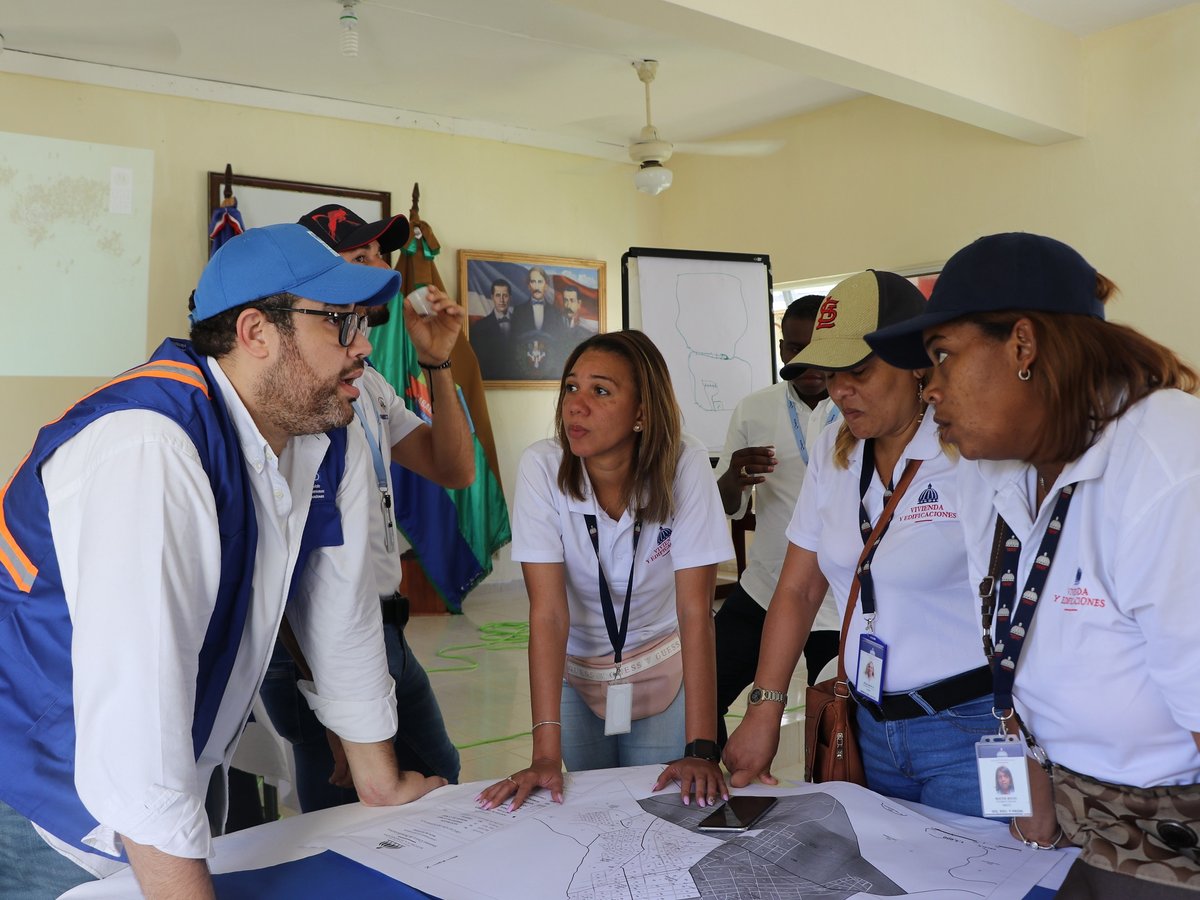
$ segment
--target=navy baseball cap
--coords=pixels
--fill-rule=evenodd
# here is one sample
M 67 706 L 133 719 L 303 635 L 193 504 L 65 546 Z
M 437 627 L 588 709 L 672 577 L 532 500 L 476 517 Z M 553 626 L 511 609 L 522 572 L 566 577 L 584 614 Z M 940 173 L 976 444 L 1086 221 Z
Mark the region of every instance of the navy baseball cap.
M 225 243 L 211 258 L 202 273 L 194 297 L 193 323 L 204 320 L 230 309 L 282 292 L 295 294 L 317 302 L 335 305 L 378 305 L 388 302 L 399 293 L 400 274 L 391 270 L 355 265 L 346 261 L 304 226 L 297 224 L 280 224 L 251 229 Z
M 340 204 L 327 204 L 312 211 L 298 219 L 299 223 L 317 235 L 328 245 L 340 253 L 356 249 L 377 240 L 382 253 L 389 253 L 407 244 L 410 232 L 410 226 L 406 216 L 398 215 L 371 223 L 366 222 L 350 209 Z
M 810 344 L 779 371 L 782 379 L 791 380 L 807 368 L 837 371 L 853 369 L 872 355 L 872 350 L 864 341 L 865 334 L 882 326 L 902 321 L 917 315 L 926 308 L 926 300 L 920 290 L 904 276 L 885 271 L 868 270 L 848 277 L 835 286 L 819 307 Z
M 984 236 L 956 253 L 947 262 L 935 284 L 925 313 L 866 335 L 865 340 L 886 362 L 904 369 L 927 368 L 931 363 L 923 343 L 923 332 L 928 328 L 974 314 L 1010 310 L 1023 310 L 1084 315 L 1105 319 L 1104 305 L 1096 295 L 1097 271 L 1076 251 L 1065 243 L 1044 236 L 1019 232 Z

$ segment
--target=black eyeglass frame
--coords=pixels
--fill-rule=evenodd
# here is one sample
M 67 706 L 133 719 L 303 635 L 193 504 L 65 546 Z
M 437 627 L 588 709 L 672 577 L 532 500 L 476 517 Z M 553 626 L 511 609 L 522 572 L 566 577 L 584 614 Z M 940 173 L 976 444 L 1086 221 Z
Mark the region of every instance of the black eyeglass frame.
M 289 312 L 323 316 L 339 326 L 339 344 L 343 347 L 349 347 L 353 342 L 356 333 L 362 333 L 365 338 L 370 330 L 366 314 L 361 314 L 353 311 L 339 312 L 296 307 L 278 306 L 264 306 L 259 308 L 264 310 Z

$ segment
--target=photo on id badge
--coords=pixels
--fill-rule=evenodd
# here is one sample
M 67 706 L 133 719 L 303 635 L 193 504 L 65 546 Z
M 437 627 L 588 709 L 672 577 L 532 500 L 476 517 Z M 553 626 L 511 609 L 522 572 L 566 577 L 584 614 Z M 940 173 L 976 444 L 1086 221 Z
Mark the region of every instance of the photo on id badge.
M 887 649 L 884 643 L 872 635 L 866 634 L 860 636 L 857 675 L 855 686 L 859 694 L 878 703 L 881 699 L 884 669 Z
M 1006 817 L 1032 814 L 1031 797 L 1023 743 L 1013 736 L 994 736 L 981 740 L 976 746 L 983 816 Z

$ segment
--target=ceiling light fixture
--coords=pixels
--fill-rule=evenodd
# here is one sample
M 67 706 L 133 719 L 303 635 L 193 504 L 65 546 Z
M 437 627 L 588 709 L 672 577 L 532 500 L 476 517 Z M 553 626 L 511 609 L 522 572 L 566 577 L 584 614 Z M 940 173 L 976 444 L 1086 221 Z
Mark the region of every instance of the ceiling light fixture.
M 641 163 L 638 171 L 634 177 L 635 187 L 641 192 L 651 195 L 657 195 L 670 187 L 673 179 L 673 172 L 656 160 L 648 160 Z
M 348 57 L 357 57 L 359 48 L 359 38 L 357 30 L 358 19 L 354 8 L 360 0 L 339 0 L 343 10 L 339 19 L 342 30 L 340 44 L 342 55 Z

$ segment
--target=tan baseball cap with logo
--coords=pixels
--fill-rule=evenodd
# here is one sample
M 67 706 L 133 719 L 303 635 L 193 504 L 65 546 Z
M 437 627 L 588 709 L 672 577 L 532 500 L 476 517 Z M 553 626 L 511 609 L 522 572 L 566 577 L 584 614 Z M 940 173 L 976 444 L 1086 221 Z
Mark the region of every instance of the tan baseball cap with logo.
M 864 339 L 865 335 L 883 327 L 901 322 L 918 315 L 925 309 L 926 299 L 919 289 L 904 276 L 885 271 L 868 270 L 848 277 L 835 286 L 819 307 L 810 344 L 780 370 L 781 379 L 791 380 L 807 367 L 835 371 L 851 369 L 865 361 L 874 352 Z

